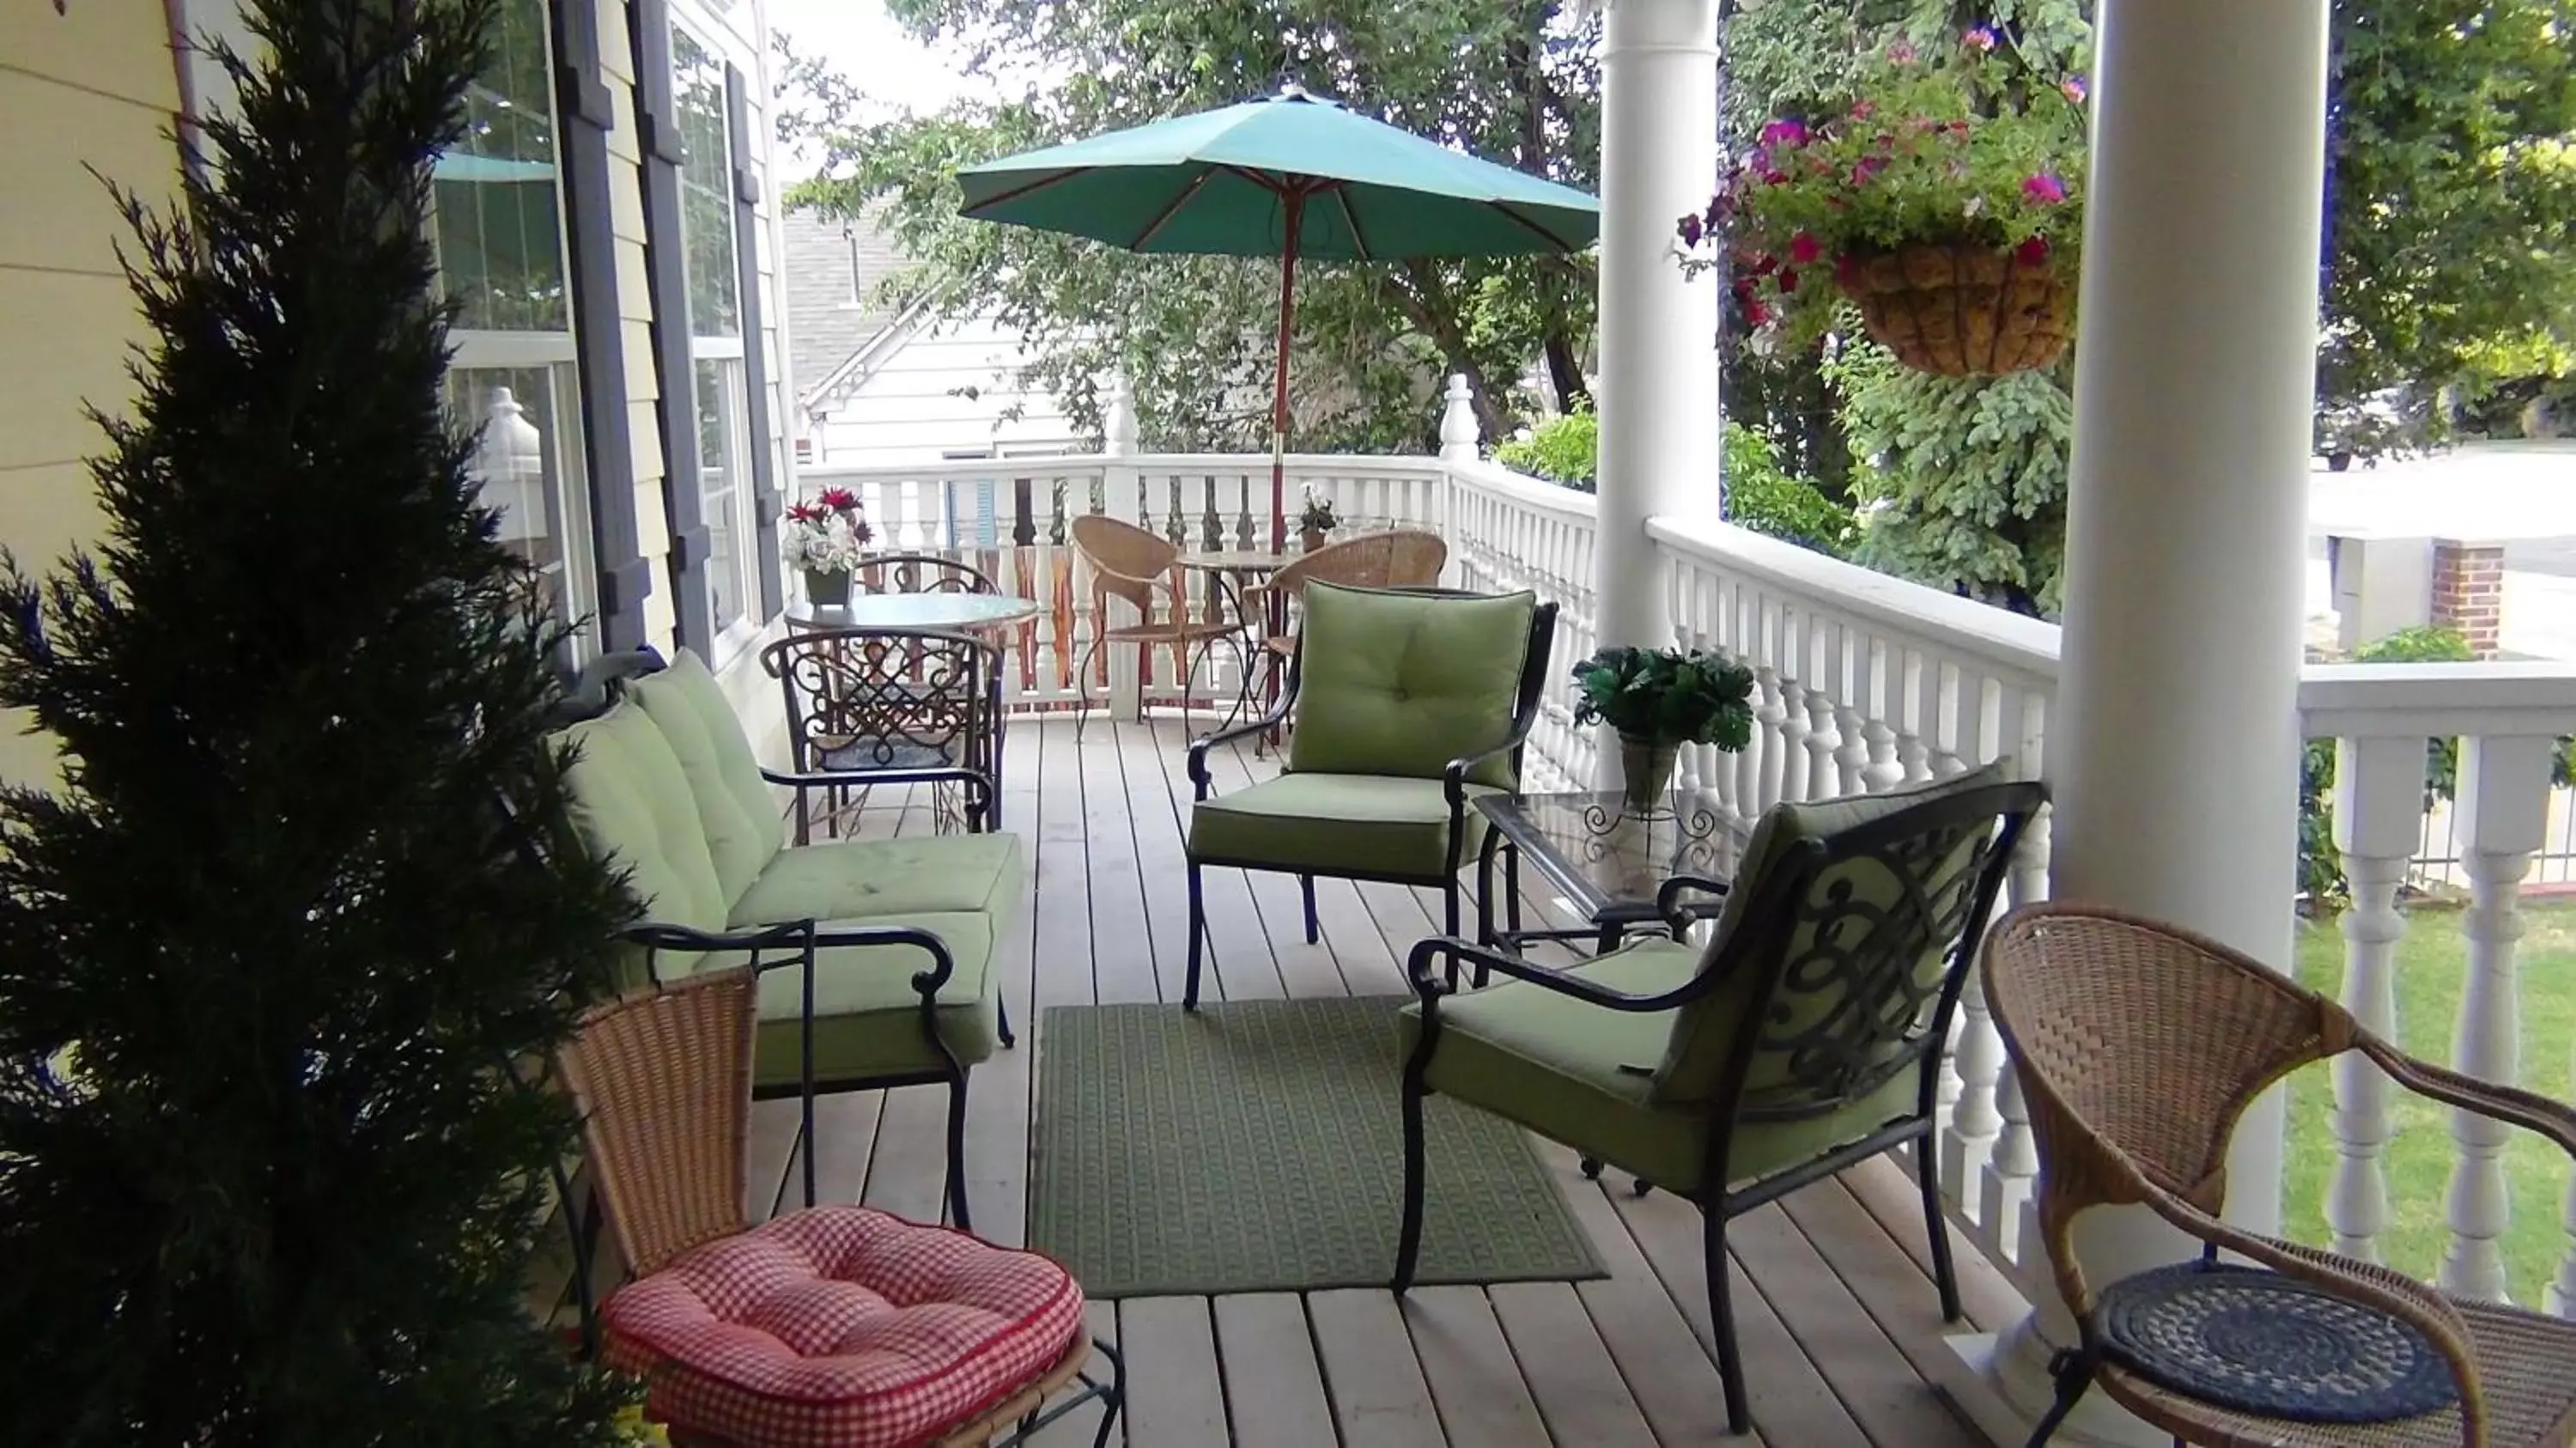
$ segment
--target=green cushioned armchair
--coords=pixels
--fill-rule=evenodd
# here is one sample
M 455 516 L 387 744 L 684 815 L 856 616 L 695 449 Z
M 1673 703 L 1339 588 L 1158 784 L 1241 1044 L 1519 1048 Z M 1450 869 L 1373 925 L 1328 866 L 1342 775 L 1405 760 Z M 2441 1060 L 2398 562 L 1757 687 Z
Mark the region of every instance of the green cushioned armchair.
M 1733 888 L 1685 877 L 1666 882 L 1657 902 L 1674 938 L 1645 941 L 1568 970 L 1446 938 L 1422 941 L 1407 966 L 1418 1000 L 1403 1010 L 1405 1191 L 1394 1288 L 1405 1292 L 1414 1274 L 1423 1214 L 1423 1102 L 1432 1091 L 1466 1101 L 1582 1152 L 1587 1175 L 1611 1164 L 1690 1198 L 1704 1213 L 1708 1289 L 1731 1428 L 1743 1433 L 1750 1420 L 1728 1296 L 1725 1224 L 1734 1217 L 1901 1144 L 1913 1142 L 1942 1310 L 1953 1321 L 1960 1313 L 1940 1199 L 1933 1125 L 1942 1050 L 1966 973 L 2023 830 L 2046 798 L 2042 785 L 2008 782 L 2001 764 L 1938 784 L 1880 795 L 1774 808 L 1757 824 Z M 1705 950 L 1681 942 L 1687 891 L 1725 889 L 1725 905 Z M 1505 978 L 1490 987 L 1458 991 L 1461 962 Z
M 1517 788 L 1523 747 L 1535 720 L 1558 610 L 1529 593 L 1490 596 L 1435 590 L 1373 590 L 1310 581 L 1305 585 L 1303 622 L 1277 707 L 1270 716 L 1194 742 L 1187 766 L 1196 791 L 1187 840 L 1190 927 L 1185 1007 L 1198 1003 L 1205 938 L 1201 871 L 1208 864 L 1294 873 L 1304 892 L 1306 939 L 1319 938 L 1312 882 L 1318 875 L 1436 887 L 1444 893 L 1446 934 L 1461 933 L 1457 873 L 1470 852 L 1493 848 L 1472 798 Z M 1282 774 L 1229 795 L 1214 795 L 1206 757 L 1215 744 L 1266 733 L 1294 719 Z

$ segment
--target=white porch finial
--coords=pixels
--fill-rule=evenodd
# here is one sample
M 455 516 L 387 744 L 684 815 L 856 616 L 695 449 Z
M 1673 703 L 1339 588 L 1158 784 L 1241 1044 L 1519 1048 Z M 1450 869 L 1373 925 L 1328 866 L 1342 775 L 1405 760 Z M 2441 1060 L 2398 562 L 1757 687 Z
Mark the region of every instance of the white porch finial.
M 1441 458 L 1448 461 L 1476 461 L 1479 456 L 1481 435 L 1468 380 L 1464 374 L 1452 373 L 1448 378 L 1439 433 Z
M 1113 374 L 1109 382 L 1109 397 L 1104 412 L 1104 453 L 1113 456 L 1131 455 L 1138 451 L 1138 425 L 1131 388 L 1124 373 Z

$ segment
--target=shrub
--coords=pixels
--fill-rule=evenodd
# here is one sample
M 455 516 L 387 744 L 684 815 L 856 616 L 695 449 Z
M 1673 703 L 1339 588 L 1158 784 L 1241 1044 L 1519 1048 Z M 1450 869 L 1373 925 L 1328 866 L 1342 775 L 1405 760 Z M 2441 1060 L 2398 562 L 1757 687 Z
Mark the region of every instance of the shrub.
M 1725 517 L 1738 525 L 1836 557 L 1844 556 L 1857 529 L 1853 512 L 1824 494 L 1814 483 L 1783 468 L 1770 438 L 1731 419 L 1724 424 Z M 1587 407 L 1539 423 L 1527 436 L 1500 444 L 1494 450 L 1495 461 L 1521 472 L 1589 494 L 1597 487 L 1598 417 Z

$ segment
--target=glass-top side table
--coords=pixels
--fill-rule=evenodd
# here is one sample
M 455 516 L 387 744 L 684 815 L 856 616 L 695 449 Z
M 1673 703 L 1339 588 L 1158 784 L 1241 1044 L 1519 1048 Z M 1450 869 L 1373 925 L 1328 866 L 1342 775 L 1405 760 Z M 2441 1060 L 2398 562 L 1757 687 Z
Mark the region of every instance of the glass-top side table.
M 1706 791 L 1675 791 L 1670 816 L 1650 821 L 1622 817 L 1618 791 L 1487 795 L 1474 802 L 1501 838 L 1589 920 L 1588 930 L 1491 930 L 1491 941 L 1515 949 L 1535 940 L 1592 940 L 1599 951 L 1615 950 L 1629 929 L 1664 928 L 1654 906 L 1656 891 L 1671 875 L 1688 874 L 1725 882 L 1732 880 L 1751 831 Z M 1722 898 L 1699 896 L 1684 905 L 1693 918 L 1713 918 L 1722 908 Z

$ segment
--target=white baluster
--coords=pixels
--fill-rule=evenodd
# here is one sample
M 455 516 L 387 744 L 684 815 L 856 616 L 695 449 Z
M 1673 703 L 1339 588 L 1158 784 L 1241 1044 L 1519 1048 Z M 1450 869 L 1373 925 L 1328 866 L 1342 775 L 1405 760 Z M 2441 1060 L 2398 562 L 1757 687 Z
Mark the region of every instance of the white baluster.
M 2462 741 L 2458 789 L 2472 902 L 2461 921 L 2468 940 L 2467 977 L 2454 1038 L 2454 1069 L 2493 1083 L 2513 1084 L 2518 1076 L 2519 1011 L 2515 951 L 2523 926 L 2518 904 L 2521 883 L 2544 839 L 2551 740 L 2544 738 L 2470 738 Z M 2451 1242 L 2439 1274 L 2442 1287 L 2458 1296 L 2501 1302 L 2509 1300 L 2501 1246 L 2510 1215 L 2503 1153 L 2512 1129 L 2473 1112 L 2454 1111 L 2452 1129 L 2457 1155 L 2448 1195 Z
M 1826 799 L 1850 793 L 1850 787 L 1842 775 L 1838 754 L 1843 742 L 1838 711 L 1847 687 L 1841 646 L 1845 631 L 1840 624 L 1810 615 L 1809 645 L 1805 655 L 1811 666 L 1806 701 L 1810 724 L 1805 742 L 1810 757 L 1807 771 L 1809 798 Z
M 1448 377 L 1444 397 L 1444 407 L 1439 427 L 1439 456 L 1444 460 L 1456 462 L 1476 462 L 1480 451 L 1480 427 L 1473 404 L 1472 393 L 1465 375 L 1453 373 Z
M 2338 740 L 2331 823 L 2353 901 L 2339 920 L 2346 953 L 2341 1002 L 2365 1028 L 2390 1039 L 2395 1035 L 2394 975 L 2395 947 L 2407 927 L 2395 904 L 2422 824 L 2425 747 L 2421 737 Z M 2391 1086 L 2382 1070 L 2357 1053 L 2346 1053 L 2333 1061 L 2333 1126 L 2340 1152 L 2324 1205 L 2335 1251 L 2364 1261 L 2381 1262 L 2379 1238 L 2390 1217 L 2384 1153 L 2394 1131 L 2386 1107 Z
M 1951 1057 L 1959 1085 L 1951 1116 L 1952 1132 L 1959 1142 L 1960 1158 L 1952 1167 L 1962 1182 L 1982 1170 L 1991 1157 L 2003 1124 L 1996 1094 L 2005 1056 L 2000 1036 L 1991 1019 L 1977 973 L 1971 972 L 1962 990 L 1959 1009 L 1960 1023 Z
M 1938 726 L 1940 668 L 1915 649 L 1906 650 L 1901 673 L 1901 718 L 1899 741 L 1904 783 L 1915 784 L 1932 780 L 1932 737 Z

